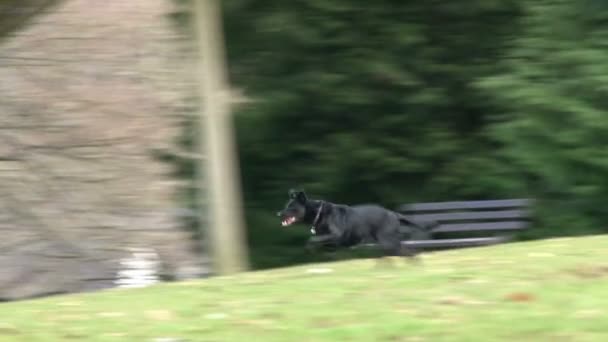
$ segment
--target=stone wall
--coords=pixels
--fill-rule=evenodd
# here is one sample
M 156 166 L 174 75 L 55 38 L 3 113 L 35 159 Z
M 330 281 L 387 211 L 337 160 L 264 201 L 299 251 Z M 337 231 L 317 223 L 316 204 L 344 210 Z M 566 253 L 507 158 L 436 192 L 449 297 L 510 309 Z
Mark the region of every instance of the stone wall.
M 204 274 L 200 256 L 189 234 L 181 229 L 175 217 L 175 195 L 179 182 L 171 179 L 169 166 L 155 160 L 150 153 L 154 150 L 171 148 L 189 86 L 187 64 L 179 37 L 168 17 L 171 2 L 166 0 L 65 0 L 0 44 L 0 197 L 0 299 L 13 299 L 62 292 L 83 291 L 111 286 L 122 258 L 129 248 L 154 248 L 169 272 L 177 278 Z

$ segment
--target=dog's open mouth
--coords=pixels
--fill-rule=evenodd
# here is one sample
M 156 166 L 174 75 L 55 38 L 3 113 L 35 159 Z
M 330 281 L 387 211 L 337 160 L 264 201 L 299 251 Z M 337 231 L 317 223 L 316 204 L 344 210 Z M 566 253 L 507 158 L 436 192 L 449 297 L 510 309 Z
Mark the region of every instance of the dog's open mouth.
M 282 226 L 288 226 L 292 224 L 296 221 L 296 218 L 292 216 L 288 217 L 283 220 L 282 221 Z

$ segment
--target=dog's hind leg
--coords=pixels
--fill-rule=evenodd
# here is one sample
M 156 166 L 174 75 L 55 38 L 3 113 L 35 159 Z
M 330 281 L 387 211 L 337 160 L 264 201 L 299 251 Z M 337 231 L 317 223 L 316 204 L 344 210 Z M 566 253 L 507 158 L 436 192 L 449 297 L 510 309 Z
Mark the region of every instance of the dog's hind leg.
M 406 259 L 411 263 L 418 263 L 420 262 L 420 258 L 418 256 L 418 251 L 415 249 L 402 245 L 401 248 L 401 255 L 408 258 Z
M 385 231 L 380 233 L 377 237 L 378 246 L 382 252 L 382 256 L 380 258 L 379 263 L 384 265 L 393 266 L 393 259 L 396 257 L 402 256 L 400 238 L 398 231 L 393 232 L 391 231 Z
M 417 256 L 418 252 L 419 251 L 414 248 L 412 248 L 405 245 L 400 242 L 400 255 L 406 257 L 414 258 Z
M 377 239 L 379 246 L 384 254 L 384 256 L 389 258 L 397 256 L 402 257 L 406 257 L 409 262 L 418 262 L 417 254 L 415 250 L 406 246 L 401 243 L 400 235 L 398 230 L 395 230 L 395 234 L 390 231 L 377 235 Z

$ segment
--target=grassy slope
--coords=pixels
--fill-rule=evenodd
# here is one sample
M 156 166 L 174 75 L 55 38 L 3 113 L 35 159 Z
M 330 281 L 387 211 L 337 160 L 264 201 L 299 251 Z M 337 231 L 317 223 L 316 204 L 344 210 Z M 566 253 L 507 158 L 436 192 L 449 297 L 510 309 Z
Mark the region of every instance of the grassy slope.
M 176 283 L 135 290 L 114 290 L 100 293 L 49 298 L 40 300 L 0 304 L 0 341 L 153 341 L 157 338 L 172 338 L 185 341 L 246 341 L 250 338 L 260 341 L 489 341 L 502 340 L 535 341 L 608 341 L 608 235 L 575 239 L 559 239 L 427 254 L 419 265 L 398 262 L 393 268 L 379 267 L 371 260 L 312 265 L 183 283 Z M 333 270 L 328 273 L 311 273 L 313 267 Z

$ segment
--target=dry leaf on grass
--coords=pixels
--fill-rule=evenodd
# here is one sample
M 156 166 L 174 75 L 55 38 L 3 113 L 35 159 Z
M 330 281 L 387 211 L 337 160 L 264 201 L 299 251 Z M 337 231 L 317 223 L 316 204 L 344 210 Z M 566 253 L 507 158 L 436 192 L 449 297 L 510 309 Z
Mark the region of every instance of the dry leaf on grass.
M 509 301 L 516 302 L 528 302 L 535 301 L 536 297 L 532 294 L 523 292 L 513 292 L 515 293 L 510 293 L 505 296 L 504 298 Z

